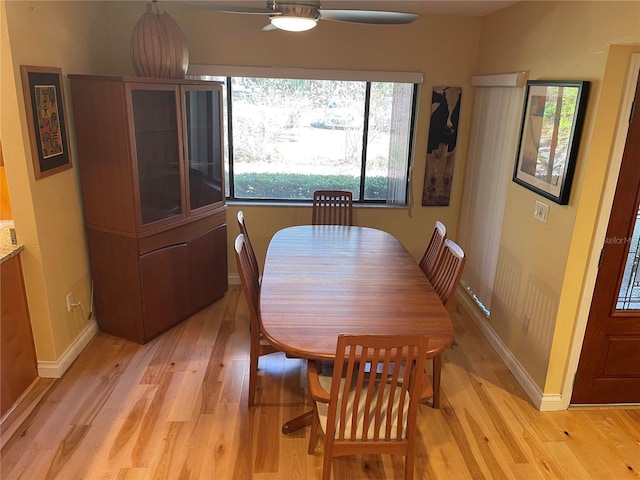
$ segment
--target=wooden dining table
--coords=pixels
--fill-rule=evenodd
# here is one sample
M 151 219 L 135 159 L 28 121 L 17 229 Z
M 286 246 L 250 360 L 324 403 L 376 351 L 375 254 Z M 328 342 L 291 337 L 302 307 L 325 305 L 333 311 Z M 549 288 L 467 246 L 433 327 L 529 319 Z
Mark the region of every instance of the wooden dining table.
M 429 338 L 428 356 L 433 357 L 441 354 L 453 342 L 453 327 L 446 309 L 414 259 L 400 242 L 391 234 L 374 228 L 351 226 L 304 225 L 282 229 L 274 235 L 268 247 L 261 284 L 260 313 L 264 338 L 289 356 L 331 362 L 335 357 L 338 334 L 422 334 Z M 286 423 L 281 430 L 285 433 L 290 433 L 310 423 L 312 411 Z

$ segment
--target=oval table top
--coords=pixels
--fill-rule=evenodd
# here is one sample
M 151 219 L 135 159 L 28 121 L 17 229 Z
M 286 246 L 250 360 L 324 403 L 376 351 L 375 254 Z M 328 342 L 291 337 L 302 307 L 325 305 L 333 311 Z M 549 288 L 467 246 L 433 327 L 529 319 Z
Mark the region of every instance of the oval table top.
M 429 337 L 429 356 L 438 355 L 453 342 L 453 328 L 449 315 L 433 288 L 411 255 L 397 239 L 388 233 L 373 228 L 359 227 L 303 225 L 286 228 L 277 232 L 271 240 L 266 257 L 261 286 L 260 313 L 264 335 L 270 343 L 291 356 L 320 360 L 334 359 L 338 334 L 422 334 Z

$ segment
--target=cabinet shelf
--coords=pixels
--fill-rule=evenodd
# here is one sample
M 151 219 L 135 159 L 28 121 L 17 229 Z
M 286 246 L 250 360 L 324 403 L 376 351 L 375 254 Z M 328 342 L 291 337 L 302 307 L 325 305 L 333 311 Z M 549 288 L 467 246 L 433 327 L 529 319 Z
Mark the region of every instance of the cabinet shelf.
M 143 136 L 150 135 L 148 136 L 157 135 L 165 135 L 170 134 L 177 135 L 177 128 L 168 128 L 166 129 L 143 130 L 136 130 L 135 132 L 136 136 Z

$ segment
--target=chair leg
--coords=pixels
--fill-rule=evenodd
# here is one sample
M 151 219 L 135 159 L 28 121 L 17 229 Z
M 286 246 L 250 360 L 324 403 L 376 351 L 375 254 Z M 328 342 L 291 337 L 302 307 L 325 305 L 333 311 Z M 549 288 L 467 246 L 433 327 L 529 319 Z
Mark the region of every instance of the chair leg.
M 433 358 L 433 398 L 432 402 L 433 408 L 439 408 L 440 398 L 440 383 L 441 377 L 442 359 L 442 355 L 440 354 Z
M 255 397 L 257 385 L 258 356 L 257 353 L 252 351 L 250 354 L 250 361 L 249 384 L 248 401 L 248 405 L 250 408 L 254 406 L 255 402 Z
M 324 449 L 323 456 L 324 454 L 323 461 L 322 480 L 330 480 L 331 475 L 332 461 L 332 450 L 330 442 L 326 440 L 329 438 L 325 436 Z
M 413 480 L 414 468 L 414 460 L 415 462 L 414 455 L 410 452 L 408 452 L 405 458 L 405 480 Z
M 318 431 L 319 421 L 317 412 L 314 406 L 313 417 L 310 434 L 308 449 L 308 454 L 313 454 L 319 438 Z

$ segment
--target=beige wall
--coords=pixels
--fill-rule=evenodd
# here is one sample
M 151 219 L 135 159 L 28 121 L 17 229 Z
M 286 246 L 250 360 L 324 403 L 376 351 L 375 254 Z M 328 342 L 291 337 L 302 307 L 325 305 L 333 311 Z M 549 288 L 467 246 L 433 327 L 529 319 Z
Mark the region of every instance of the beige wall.
M 2 0 L 2 35 L 1 76 L 2 113 L 1 132 L 9 188 L 18 240 L 26 247 L 21 255 L 38 360 L 41 364 L 56 363 L 86 328 L 90 302 L 90 268 L 87 254 L 80 193 L 76 168 L 36 181 L 34 176 L 20 75 L 20 65 L 60 66 L 65 74 L 79 69 L 105 71 L 103 59 L 108 59 L 108 25 L 101 24 L 106 6 L 97 3 L 7 2 Z M 66 296 L 67 292 L 73 292 L 75 299 L 82 302 L 84 308 L 67 313 Z M 66 105 L 73 148 L 73 122 L 69 113 L 72 107 L 67 94 Z M 68 85 L 65 77 L 64 81 L 68 95 Z M 43 25 L 56 28 L 42 29 Z
M 494 291 L 490 324 L 502 341 L 546 396 L 562 393 L 565 375 L 574 375 L 567 368 L 570 340 L 579 319 L 577 308 L 584 285 L 585 267 L 589 258 L 596 218 L 604 185 L 604 172 L 609 156 L 622 88 L 622 81 L 610 85 L 613 89 L 602 93 L 603 79 L 611 44 L 618 42 L 640 42 L 640 4 L 636 2 L 526 2 L 485 18 L 478 55 L 478 70 L 485 73 L 527 70 L 531 79 L 587 80 L 592 82 L 584 128 L 569 205 L 563 206 L 551 203 L 514 183 L 509 184 L 500 249 L 500 257 L 496 283 L 505 286 Z M 534 204 L 537 199 L 550 204 L 548 224 L 542 224 L 533 218 Z M 522 325 L 525 315 L 530 319 L 527 333 L 523 332 Z M 620 61 L 628 63 L 629 53 Z M 609 123 L 599 120 L 606 117 Z
M 501 262 L 515 262 L 521 273 L 515 303 L 497 294 L 491 326 L 544 394 L 560 393 L 567 368 L 571 334 L 576 326 L 586 264 L 590 259 L 596 207 L 603 192 L 601 163 L 606 161 L 613 135 L 599 120 L 615 116 L 616 105 L 603 110 L 599 103 L 610 43 L 639 43 L 640 15 L 638 2 L 524 2 L 484 18 L 424 16 L 409 26 L 379 27 L 322 22 L 316 29 L 300 34 L 260 31 L 265 22 L 261 17 L 221 14 L 207 10 L 202 4 L 167 3 L 166 8 L 184 30 L 193 63 L 375 70 L 423 71 L 425 80 L 420 96 L 410 208 L 358 208 L 355 213 L 356 224 L 381 228 L 394 234 L 416 258 L 421 255 L 435 219 L 443 220 L 455 239 L 461 198 L 473 93 L 468 83 L 472 74 L 528 70 L 531 78 L 582 79 L 594 82 L 569 206 L 552 204 L 547 225 L 534 221 L 532 214 L 536 195 L 515 184 L 510 184 L 501 242 Z M 144 10 L 144 2 L 3 2 L 7 25 L 2 24 L 2 137 L 17 230 L 25 246 L 25 273 L 39 360 L 57 360 L 81 332 L 86 320 L 65 311 L 64 295 L 71 290 L 88 306 L 90 275 L 82 223 L 77 167 L 36 183 L 33 176 L 18 69 L 20 64 L 59 66 L 66 73 L 99 73 L 132 74 L 128 42 L 133 26 Z M 452 85 L 463 87 L 460 133 L 450 207 L 421 207 L 431 86 Z M 261 264 L 271 235 L 281 227 L 309 222 L 309 207 L 254 205 L 230 205 L 228 219 L 230 245 L 237 232 L 234 215 L 240 207 L 245 213 Z M 532 287 L 554 305 L 552 312 L 531 320 L 534 335 L 523 335 L 521 325 L 525 295 Z M 56 35 L 31 35 L 34 25 L 56 25 Z M 614 84 L 613 101 L 620 98 L 622 86 Z M 230 272 L 237 270 L 229 247 Z

